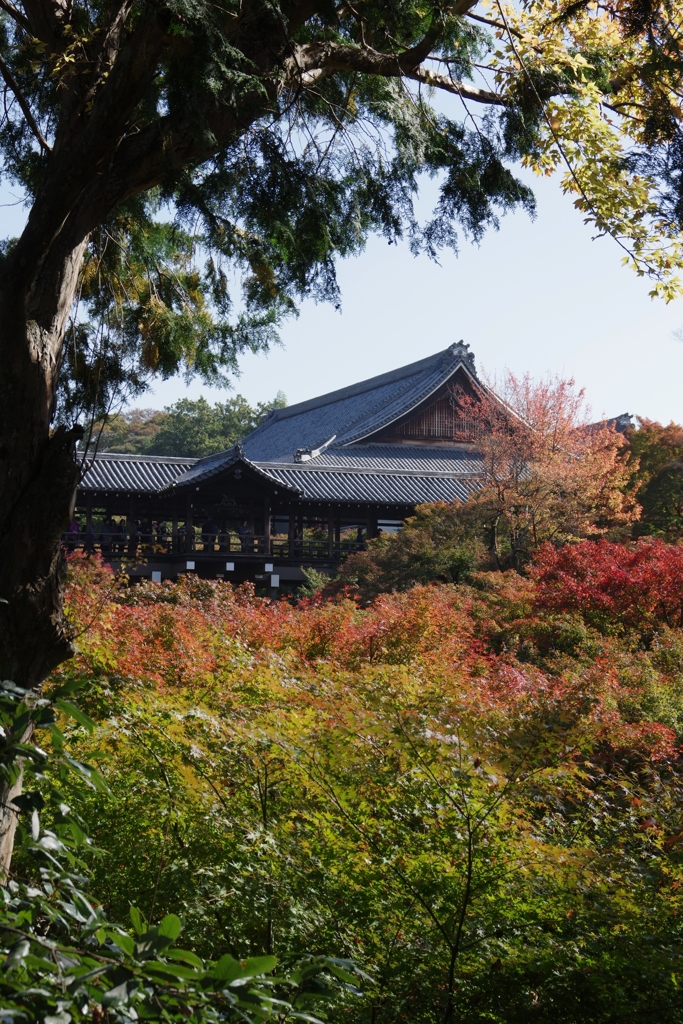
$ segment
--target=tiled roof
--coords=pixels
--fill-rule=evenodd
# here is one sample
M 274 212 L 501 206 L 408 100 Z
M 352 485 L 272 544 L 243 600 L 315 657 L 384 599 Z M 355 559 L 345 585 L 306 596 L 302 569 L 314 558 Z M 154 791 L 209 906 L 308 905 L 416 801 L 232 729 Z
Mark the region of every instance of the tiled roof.
M 175 478 L 174 485 L 179 487 L 198 483 L 222 472 L 236 462 L 240 456 L 240 450 L 237 445 L 227 450 L 195 461 Z
M 243 441 L 245 455 L 252 462 L 292 462 L 297 449 L 317 448 L 333 439 L 334 449 L 371 435 L 412 410 L 450 378 L 461 365 L 474 376 L 473 358 L 464 344 L 458 343 L 441 352 L 399 369 L 302 403 L 273 411 L 263 423 Z
M 302 500 L 326 502 L 331 501 L 337 502 L 412 505 L 428 502 L 466 500 L 476 487 L 476 477 L 462 478 L 451 475 L 428 476 L 421 472 L 405 473 L 356 471 L 352 469 L 342 472 L 330 469 L 286 468 L 270 464 L 262 468 L 274 482 L 299 491 Z
M 223 471 L 242 455 L 253 465 L 272 464 L 297 465 L 296 451 L 323 448 L 323 452 L 315 457 L 316 465 L 359 465 L 374 456 L 381 466 L 435 468 L 423 449 L 418 446 L 371 445 L 362 456 L 358 447 L 351 450 L 345 447 L 375 433 L 408 413 L 449 379 L 461 365 L 474 376 L 474 360 L 466 345 L 458 343 L 441 352 L 399 369 L 302 403 L 276 410 L 238 446 L 201 460 L 175 482 L 178 487 L 197 483 Z M 459 472 L 444 446 L 442 452 L 443 470 Z M 469 472 L 469 466 L 463 464 L 460 471 Z M 419 467 L 426 458 L 429 464 Z M 394 450 L 401 447 L 401 456 Z
M 634 418 L 632 414 L 628 413 L 624 413 L 612 418 L 590 424 L 590 429 L 598 430 L 610 427 L 616 431 L 623 434 L 628 430 L 635 428 Z
M 386 471 L 400 472 L 405 470 L 426 473 L 468 474 L 480 472 L 481 466 L 481 457 L 472 446 L 462 444 L 450 446 L 385 443 L 357 444 L 347 448 L 329 448 L 313 460 L 315 467 L 328 466 L 337 468 L 380 469 Z
M 459 343 L 416 363 L 296 405 L 275 411 L 240 444 L 220 453 L 199 460 L 167 457 L 103 454 L 90 461 L 81 486 L 81 491 L 112 491 L 153 494 L 199 486 L 240 461 L 255 474 L 306 501 L 386 504 L 409 506 L 424 502 L 465 500 L 477 488 L 483 467 L 475 446 L 463 444 L 387 443 L 364 441 L 411 412 L 450 379 L 461 368 L 476 380 L 473 358 L 465 344 Z M 626 416 L 611 422 L 621 429 Z
M 465 500 L 472 491 L 481 470 L 480 458 L 471 446 L 361 442 L 417 407 L 462 367 L 474 377 L 474 361 L 466 346 L 460 343 L 426 359 L 307 402 L 277 410 L 240 445 L 200 460 L 104 454 L 96 457 L 86 475 L 81 489 L 151 492 L 194 487 L 220 474 L 240 460 L 261 477 L 299 496 L 303 500 L 409 505 L 438 500 Z M 304 461 L 297 457 L 297 452 L 306 452 Z
M 476 486 L 482 468 L 481 458 L 473 448 L 463 445 L 457 447 L 387 444 L 360 445 L 344 449 L 331 448 L 307 463 L 260 462 L 256 464 L 261 471 L 278 484 L 299 490 L 302 500 L 383 503 L 409 505 L 426 502 L 465 500 Z
M 78 489 L 88 492 L 109 491 L 117 492 L 154 493 L 165 489 L 176 479 L 194 465 L 197 459 L 156 456 L 125 455 L 112 453 L 100 453 L 86 461 L 86 468 Z
M 254 469 L 266 476 L 284 482 L 281 471 L 290 470 L 295 473 L 329 473 L 335 471 L 340 475 L 351 476 L 369 472 L 375 475 L 412 475 L 450 478 L 477 475 L 481 472 L 481 458 L 471 446 L 461 445 L 452 448 L 445 446 L 426 446 L 378 443 L 344 448 L 330 448 L 307 463 L 294 463 L 294 459 L 252 462 L 236 447 L 209 459 L 202 459 L 176 479 L 175 486 L 179 488 L 207 480 L 242 459 Z

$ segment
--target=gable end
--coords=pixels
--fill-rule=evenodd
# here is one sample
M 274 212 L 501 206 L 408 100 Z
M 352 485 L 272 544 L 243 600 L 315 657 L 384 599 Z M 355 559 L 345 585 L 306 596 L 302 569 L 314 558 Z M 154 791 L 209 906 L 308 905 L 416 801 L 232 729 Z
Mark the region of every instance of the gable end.
M 474 397 L 475 391 L 469 374 L 459 367 L 455 374 L 415 409 L 371 437 L 365 438 L 364 442 L 450 444 L 474 443 L 477 437 L 477 425 L 461 407 L 462 395 Z

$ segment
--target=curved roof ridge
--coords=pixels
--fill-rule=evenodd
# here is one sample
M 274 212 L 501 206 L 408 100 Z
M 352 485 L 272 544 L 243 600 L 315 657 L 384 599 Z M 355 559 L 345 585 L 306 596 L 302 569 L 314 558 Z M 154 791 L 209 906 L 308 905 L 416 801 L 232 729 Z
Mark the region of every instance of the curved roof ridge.
M 461 367 L 476 381 L 474 358 L 467 345 L 461 341 L 429 357 L 357 384 L 275 412 L 242 441 L 245 451 L 251 462 L 276 461 L 284 457 L 294 460 L 296 451 L 301 449 L 314 451 L 336 434 L 328 450 L 368 437 L 410 411 L 425 400 Z
M 233 465 L 241 464 L 247 467 L 257 475 L 272 482 L 274 478 L 255 461 L 250 460 L 245 454 L 239 443 L 224 451 L 195 461 L 194 465 L 179 475 L 163 489 L 168 491 L 191 484 L 195 485 L 210 478 L 219 472 Z M 298 494 L 298 489 L 285 483 L 278 484 Z
M 87 464 L 95 460 L 99 462 L 104 460 L 142 462 L 168 464 L 193 464 L 199 461 L 196 457 L 184 456 L 153 455 L 133 453 L 107 451 L 103 452 L 95 451 L 95 452 L 86 453 L 83 461 Z
M 281 420 L 319 407 L 337 402 L 400 380 L 405 377 L 411 377 L 441 360 L 450 363 L 457 358 L 461 351 L 469 355 L 466 345 L 461 341 L 453 344 L 447 348 L 408 365 L 403 366 L 357 383 L 290 406 L 274 410 L 273 415 L 264 421 L 263 426 L 276 420 Z

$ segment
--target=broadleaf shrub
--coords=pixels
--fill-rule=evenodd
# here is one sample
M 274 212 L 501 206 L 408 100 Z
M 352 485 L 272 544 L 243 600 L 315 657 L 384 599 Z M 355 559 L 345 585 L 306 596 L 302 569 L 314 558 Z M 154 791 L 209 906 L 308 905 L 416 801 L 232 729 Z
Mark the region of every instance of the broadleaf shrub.
M 537 589 L 537 603 L 542 607 L 565 611 L 579 611 L 587 621 L 607 632 L 617 629 L 645 630 L 666 626 L 683 627 L 683 545 L 667 544 L 660 540 L 644 541 L 634 545 L 617 544 L 602 540 L 596 543 L 584 542 L 557 548 L 547 544 L 537 554 L 530 572 Z
M 87 853 L 94 894 L 111 917 L 121 919 L 132 901 L 154 926 L 169 911 L 183 912 L 185 949 L 197 957 L 223 947 L 235 960 L 276 955 L 285 968 L 298 957 L 335 955 L 365 971 L 364 993 L 328 1005 L 331 1021 L 431 1024 L 447 1020 L 517 1022 L 683 1021 L 679 985 L 683 881 L 679 736 L 683 733 L 683 639 L 671 609 L 645 601 L 635 617 L 629 609 L 628 566 L 645 578 L 679 557 L 678 549 L 618 550 L 599 542 L 539 554 L 528 578 L 513 571 L 472 574 L 470 584 L 423 586 L 378 597 L 366 606 L 347 599 L 271 602 L 254 596 L 253 588 L 194 579 L 125 588 L 94 559 L 72 558 L 69 609 L 80 635 L 78 657 L 55 673 L 54 686 L 82 685 L 82 707 L 98 724 L 93 735 L 75 719 L 66 727 L 71 756 L 98 767 L 109 789 L 70 796 L 101 854 Z M 586 573 L 592 557 L 608 581 L 612 566 L 622 565 L 622 590 L 615 591 L 617 628 L 609 627 L 601 601 L 607 583 Z M 580 597 L 577 580 L 595 587 L 595 598 Z
M 177 914 L 161 911 L 157 924 L 149 924 L 139 909 L 128 901 L 119 907 L 123 921 L 129 914 L 133 929 L 113 922 L 89 886 L 88 854 L 96 854 L 85 821 L 70 803 L 83 803 L 83 787 L 107 801 L 111 793 L 96 767 L 70 757 L 64 737 L 70 721 L 85 735 L 92 735 L 96 725 L 73 698 L 81 683 L 65 676 L 47 696 L 38 696 L 7 681 L 0 683 L 0 780 L 11 788 L 9 805 L 18 816 L 13 871 L 0 887 L 0 1019 L 8 1024 L 67 1024 L 84 1021 L 127 1023 L 140 1019 L 170 1022 L 285 1021 L 292 1015 L 315 1021 L 308 1011 L 344 993 L 359 995 L 361 975 L 353 963 L 326 956 L 300 956 L 278 975 L 272 974 L 279 961 L 273 956 L 238 959 L 226 952 L 214 960 L 176 946 L 184 926 Z M 106 572 L 92 563 L 88 577 L 109 584 Z M 19 796 L 12 787 L 22 778 L 24 788 Z M 132 823 L 144 837 L 144 824 Z

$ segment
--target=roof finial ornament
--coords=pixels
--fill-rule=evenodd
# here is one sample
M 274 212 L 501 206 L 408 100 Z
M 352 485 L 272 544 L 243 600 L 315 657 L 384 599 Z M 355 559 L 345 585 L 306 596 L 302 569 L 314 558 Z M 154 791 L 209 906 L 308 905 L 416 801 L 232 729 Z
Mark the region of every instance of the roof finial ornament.
M 245 453 L 244 448 L 241 441 L 238 441 L 235 445 L 235 453 L 239 459 L 240 458 L 244 457 Z
M 462 362 L 466 363 L 473 373 L 476 373 L 474 355 L 470 350 L 468 344 L 461 340 L 453 343 L 447 351 L 455 358 L 459 358 Z
M 305 448 L 300 448 L 296 450 L 294 457 L 295 462 L 299 463 L 311 461 L 327 449 L 330 444 L 335 440 L 337 435 L 335 433 L 326 441 L 321 444 L 316 448 L 309 447 Z

